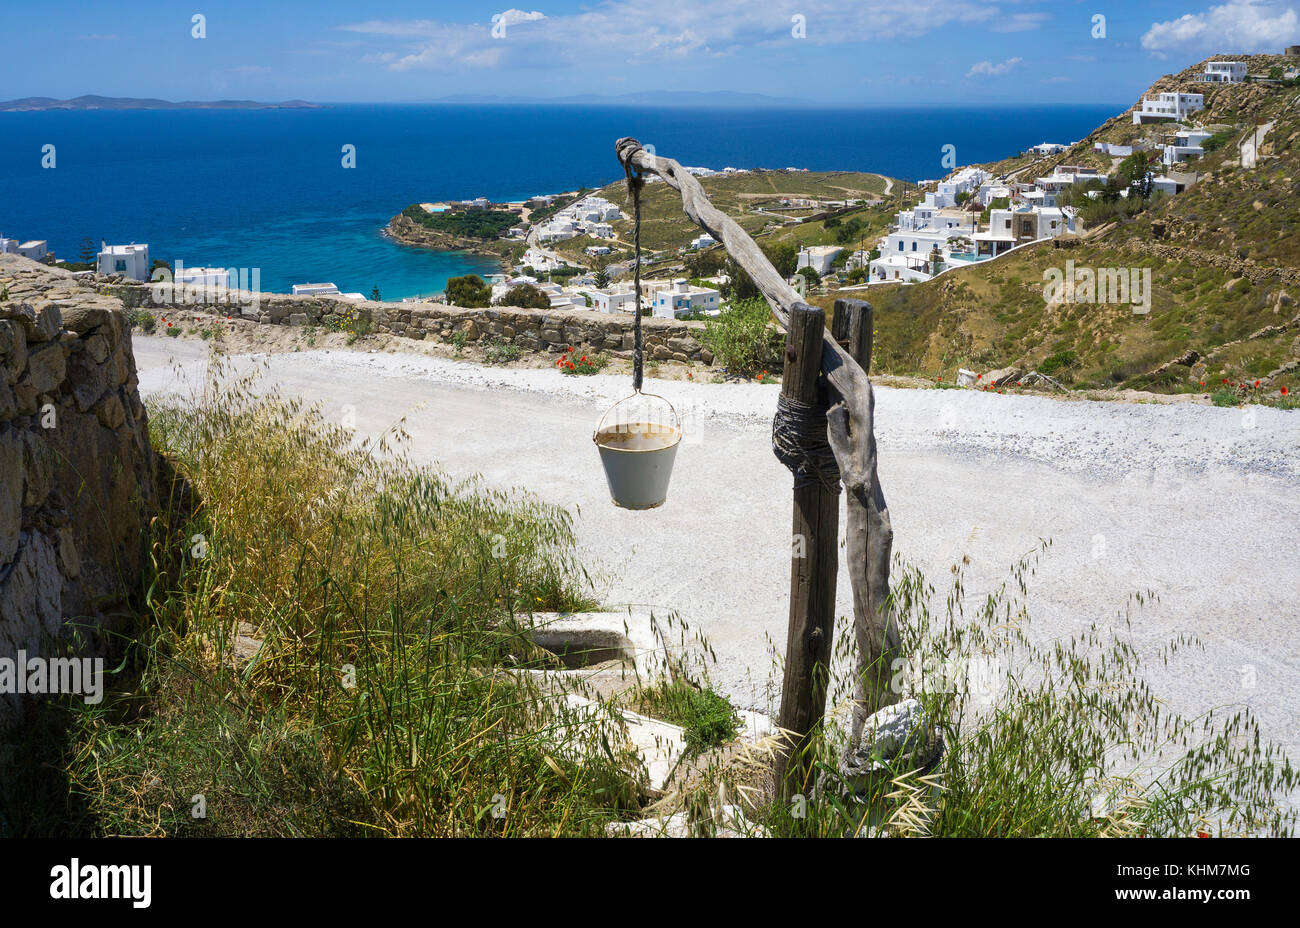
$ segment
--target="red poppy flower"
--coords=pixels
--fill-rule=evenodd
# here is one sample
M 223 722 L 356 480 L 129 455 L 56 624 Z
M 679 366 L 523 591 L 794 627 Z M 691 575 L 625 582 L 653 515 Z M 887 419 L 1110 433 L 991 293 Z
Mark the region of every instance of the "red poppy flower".
M 1257 388 L 1259 387 L 1261 382 L 1260 380 L 1256 380 L 1254 383 L 1254 387 Z
M 1288 389 L 1286 386 L 1282 386 L 1280 391 L 1283 396 L 1284 394 L 1284 396 L 1288 394 Z
M 1199 838 L 1210 838 L 1211 836 L 1209 833 L 1201 830 L 1196 831 L 1196 836 Z

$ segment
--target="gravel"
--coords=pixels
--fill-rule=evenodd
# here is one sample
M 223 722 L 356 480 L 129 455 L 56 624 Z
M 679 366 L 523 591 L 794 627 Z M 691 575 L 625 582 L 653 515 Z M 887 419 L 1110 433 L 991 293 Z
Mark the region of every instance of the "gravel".
M 1175 710 L 1191 713 L 1222 705 L 1251 705 L 1268 735 L 1300 758 L 1300 646 L 1294 631 L 1300 612 L 1300 572 L 1296 565 L 1296 531 L 1300 514 L 1300 413 L 1261 408 L 1227 409 L 1191 404 L 1108 403 L 951 390 L 876 389 L 880 472 L 895 531 L 895 552 L 918 566 L 941 591 L 952 565 L 967 558 L 965 599 L 976 604 L 1007 578 L 1009 566 L 1045 538 L 1053 542 L 1030 581 L 1031 628 L 1046 639 L 1114 618 L 1132 592 L 1152 589 L 1159 599 L 1135 616 L 1132 638 L 1151 650 L 1183 631 L 1198 635 L 1207 649 L 1147 668 L 1151 684 Z M 565 377 L 553 370 L 512 370 L 411 355 L 322 350 L 264 356 L 276 389 L 321 401 L 330 416 L 351 408 L 361 434 L 375 434 L 405 415 L 412 457 L 438 463 L 455 476 L 478 474 L 493 485 L 520 486 L 573 511 L 580 544 L 605 603 L 637 602 L 674 610 L 707 635 L 718 655 L 712 683 L 748 708 L 769 711 L 780 680 L 772 681 L 772 649 L 784 650 L 789 574 L 790 479 L 770 452 L 770 423 L 778 386 L 646 381 L 681 410 L 687 428 L 665 507 L 635 514 L 611 506 L 590 434 L 600 413 L 631 390 L 626 376 Z M 136 336 L 142 393 L 146 395 L 201 381 L 205 346 L 197 342 Z M 837 615 L 851 616 L 851 597 L 842 577 Z

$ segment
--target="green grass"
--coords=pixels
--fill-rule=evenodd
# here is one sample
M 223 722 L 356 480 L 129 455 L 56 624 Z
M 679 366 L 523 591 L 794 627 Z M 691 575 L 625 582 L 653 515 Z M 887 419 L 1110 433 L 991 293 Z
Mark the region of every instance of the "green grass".
M 777 836 L 837 836 L 854 833 L 871 820 L 890 836 L 1045 837 L 1291 835 L 1297 814 L 1280 803 L 1300 785 L 1300 777 L 1280 749 L 1263 738 L 1252 712 L 1234 704 L 1189 717 L 1173 713 L 1146 681 L 1147 665 L 1203 666 L 1202 645 L 1191 636 L 1179 636 L 1162 647 L 1138 646 L 1132 617 L 1153 599 L 1150 594 L 1135 595 L 1111 621 L 1082 623 L 1064 636 L 1034 637 L 1027 605 L 1028 583 L 1047 544 L 1014 564 L 1008 581 L 968 608 L 964 565 L 955 565 L 947 588 L 937 590 L 915 569 L 896 558 L 892 592 L 907 661 L 887 668 L 870 668 L 898 692 L 918 697 L 944 739 L 948 750 L 929 774 L 900 767 L 870 787 L 861 802 L 849 801 L 836 790 L 801 784 L 805 803 L 771 804 L 758 809 L 755 820 Z M 813 776 L 834 779 L 844 735 L 835 725 L 810 747 Z M 846 718 L 852 680 L 836 685 L 829 703 L 836 718 Z M 853 649 L 852 632 L 842 626 L 835 652 L 847 657 Z
M 635 708 L 649 715 L 684 727 L 688 751 L 695 753 L 731 742 L 738 736 L 741 721 L 729 701 L 706 685 L 697 685 L 679 677 L 670 682 L 665 682 L 643 690 L 640 694 Z
M 151 404 L 152 438 L 179 474 L 151 544 L 154 573 L 142 595 L 141 618 L 115 686 L 99 706 L 74 705 L 58 756 L 84 833 L 135 835 L 592 835 L 642 801 L 626 753 L 586 732 L 564 706 L 497 668 L 532 647 L 522 635 L 532 611 L 591 609 L 567 513 L 526 496 L 460 483 L 404 461 L 401 425 L 364 447 L 315 408 L 257 396 L 252 379 L 235 381 L 219 373 L 202 396 Z M 18 834 L 49 820 L 2 795 L 5 828 Z M 231 659 L 236 631 L 264 641 L 251 664 Z M 200 795 L 207 815 L 193 816 Z

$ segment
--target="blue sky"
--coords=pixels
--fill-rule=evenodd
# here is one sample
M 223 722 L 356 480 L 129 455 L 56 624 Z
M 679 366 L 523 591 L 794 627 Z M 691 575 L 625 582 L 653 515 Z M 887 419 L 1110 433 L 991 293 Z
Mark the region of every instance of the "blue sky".
M 513 9 L 508 3 L 323 0 L 299 4 L 270 0 L 193 0 L 184 4 L 127 0 L 93 5 L 46 0 L 36 4 L 5 3 L 4 32 L 9 40 L 0 62 L 0 95 L 69 97 L 87 93 L 203 100 L 230 97 L 272 100 L 298 98 L 327 102 L 413 102 L 462 93 L 538 96 L 659 90 L 737 90 L 839 104 L 885 105 L 1021 102 L 1130 102 L 1156 78 L 1213 54 L 1269 51 L 1300 42 L 1300 2 L 1198 2 L 1194 0 L 1106 3 L 1089 0 L 641 0 L 541 0 Z M 193 14 L 203 14 L 206 37 L 194 38 Z M 1096 15 L 1104 16 L 1104 37 L 1094 37 Z

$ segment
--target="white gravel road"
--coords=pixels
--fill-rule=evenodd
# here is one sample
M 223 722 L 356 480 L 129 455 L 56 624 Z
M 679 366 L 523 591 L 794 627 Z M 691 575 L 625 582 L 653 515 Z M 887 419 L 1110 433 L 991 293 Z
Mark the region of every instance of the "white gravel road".
M 1300 759 L 1300 550 L 1300 412 L 1074 401 L 949 390 L 877 388 L 880 473 L 896 534 L 895 548 L 939 585 L 962 555 L 970 557 L 966 596 L 979 601 L 1006 578 L 1009 565 L 1045 538 L 1054 542 L 1031 582 L 1029 605 L 1036 636 L 1057 636 L 1116 615 L 1130 592 L 1152 589 L 1161 599 L 1138 614 L 1134 626 L 1139 644 L 1154 646 L 1183 631 L 1197 634 L 1208 646 L 1176 663 L 1149 667 L 1153 687 L 1179 712 L 1246 703 L 1258 713 L 1266 733 Z M 719 657 L 712 681 L 744 706 L 768 710 L 769 640 L 784 644 L 788 602 L 790 478 L 771 453 L 769 433 L 777 386 L 648 381 L 646 387 L 669 397 L 685 414 L 687 438 L 679 450 L 668 501 L 659 511 L 627 512 L 611 505 L 590 433 L 601 411 L 630 390 L 626 376 L 562 377 L 554 370 L 508 370 L 413 355 L 328 351 L 265 355 L 277 390 L 320 401 L 331 416 L 353 406 L 359 432 L 374 435 L 405 415 L 412 457 L 441 464 L 453 476 L 481 475 L 492 484 L 522 487 L 573 510 L 586 561 L 599 570 L 600 594 L 607 603 L 637 602 L 672 607 L 707 634 Z M 145 396 L 202 382 L 206 346 L 202 342 L 137 336 L 134 347 Z M 839 615 L 852 615 L 847 581 L 840 578 Z

